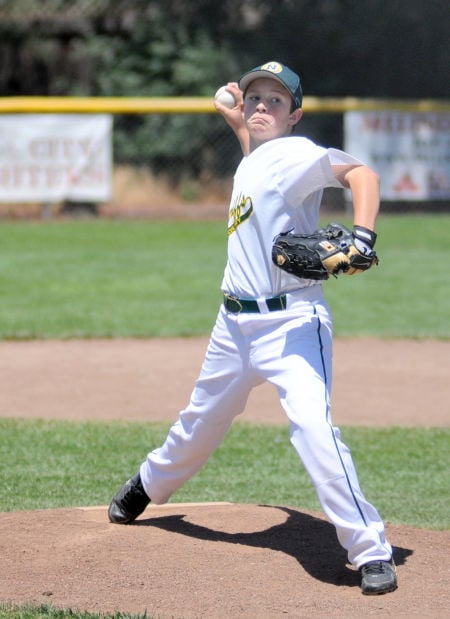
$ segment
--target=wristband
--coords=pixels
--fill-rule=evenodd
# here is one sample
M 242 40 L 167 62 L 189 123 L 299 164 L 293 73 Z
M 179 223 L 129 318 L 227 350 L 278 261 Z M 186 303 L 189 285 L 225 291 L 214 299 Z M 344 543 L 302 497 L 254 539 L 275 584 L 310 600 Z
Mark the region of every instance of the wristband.
M 375 244 L 377 238 L 377 234 L 373 231 L 365 227 L 356 225 L 353 228 L 352 233 L 355 238 L 361 241 L 366 244 L 371 248 L 373 248 Z

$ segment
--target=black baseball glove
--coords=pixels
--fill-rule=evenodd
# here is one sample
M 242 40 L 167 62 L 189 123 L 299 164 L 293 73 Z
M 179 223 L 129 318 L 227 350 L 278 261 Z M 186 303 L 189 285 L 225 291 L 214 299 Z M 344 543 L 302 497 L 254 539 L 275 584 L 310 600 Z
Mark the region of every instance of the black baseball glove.
M 290 232 L 280 234 L 275 237 L 272 249 L 272 259 L 275 265 L 287 272 L 301 278 L 319 280 L 326 280 L 331 275 L 336 276 L 341 273 L 350 275 L 367 270 L 374 264 L 378 264 L 378 258 L 373 248 L 377 235 L 369 229 L 355 225 L 352 232 L 340 223 L 331 223 L 326 228 L 317 230 L 313 233 L 308 235 L 294 234 Z

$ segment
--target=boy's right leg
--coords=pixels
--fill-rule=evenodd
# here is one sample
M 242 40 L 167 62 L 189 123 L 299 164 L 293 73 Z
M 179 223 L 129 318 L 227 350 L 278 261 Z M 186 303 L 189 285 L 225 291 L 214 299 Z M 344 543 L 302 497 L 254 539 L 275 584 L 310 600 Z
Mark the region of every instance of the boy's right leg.
M 221 311 L 211 337 L 200 374 L 193 390 L 189 404 L 180 414 L 178 420 L 173 424 L 163 445 L 150 453 L 140 467 L 139 474 L 130 480 L 118 491 L 111 504 L 109 512 L 110 520 L 117 523 L 130 522 L 146 508 L 140 489 L 144 491 L 149 500 L 157 504 L 165 503 L 173 493 L 202 468 L 212 453 L 221 443 L 235 416 L 244 410 L 251 388 L 262 381 L 249 368 L 245 342 L 235 322 L 226 317 L 225 311 Z M 120 501 L 127 504 L 127 513 L 123 522 L 120 517 Z M 134 518 L 130 505 L 136 497 L 136 514 Z

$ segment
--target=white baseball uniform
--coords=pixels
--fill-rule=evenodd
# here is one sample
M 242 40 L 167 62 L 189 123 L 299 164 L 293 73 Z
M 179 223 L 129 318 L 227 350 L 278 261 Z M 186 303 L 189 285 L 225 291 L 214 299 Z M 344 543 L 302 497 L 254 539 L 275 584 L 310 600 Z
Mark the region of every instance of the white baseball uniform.
M 250 390 L 265 380 L 277 388 L 281 405 L 289 419 L 291 441 L 311 478 L 324 511 L 336 528 L 338 538 L 356 569 L 371 560 L 391 560 L 392 548 L 385 538 L 383 524 L 376 510 L 362 495 L 350 451 L 341 440 L 338 428 L 333 427 L 330 412 L 332 357 L 332 323 L 320 282 L 300 279 L 281 270 L 271 262 L 272 240 L 277 233 L 292 230 L 297 233 L 309 233 L 317 228 L 323 188 L 329 186 L 342 187 L 333 174 L 332 165 L 360 163 L 342 151 L 322 148 L 305 138 L 292 136 L 276 139 L 263 144 L 242 160 L 235 175 L 228 222 L 228 258 L 222 284 L 223 292 L 233 297 L 220 308 L 201 371 L 189 403 L 172 427 L 162 447 L 149 453 L 140 470 L 142 484 L 153 503 L 164 503 L 185 482 L 199 470 L 222 441 L 234 418 L 244 410 Z

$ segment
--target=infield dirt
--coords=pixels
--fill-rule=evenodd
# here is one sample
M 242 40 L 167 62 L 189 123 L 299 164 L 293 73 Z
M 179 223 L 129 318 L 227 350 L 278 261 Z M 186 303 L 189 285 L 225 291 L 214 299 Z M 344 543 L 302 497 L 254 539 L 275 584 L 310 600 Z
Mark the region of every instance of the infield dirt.
M 449 616 L 449 562 L 450 532 L 414 529 L 387 523 L 387 534 L 394 545 L 399 578 L 399 590 L 386 596 L 367 597 L 360 595 L 358 574 L 351 569 L 332 529 L 322 514 L 287 506 L 218 503 L 150 506 L 132 527 L 109 524 L 105 506 L 0 513 L 0 547 L 1 557 L 0 602 L 43 604 L 102 613 L 119 611 L 163 618 L 258 618 L 418 617 L 443 618 Z M 205 338 L 181 339 L 0 342 L 0 415 L 7 417 L 63 418 L 70 419 L 160 421 L 174 420 L 188 398 L 201 363 L 207 342 Z M 334 420 L 337 425 L 448 426 L 448 376 L 449 342 L 357 339 L 335 341 Z M 275 394 L 266 385 L 255 390 L 242 420 L 263 423 L 286 423 Z

